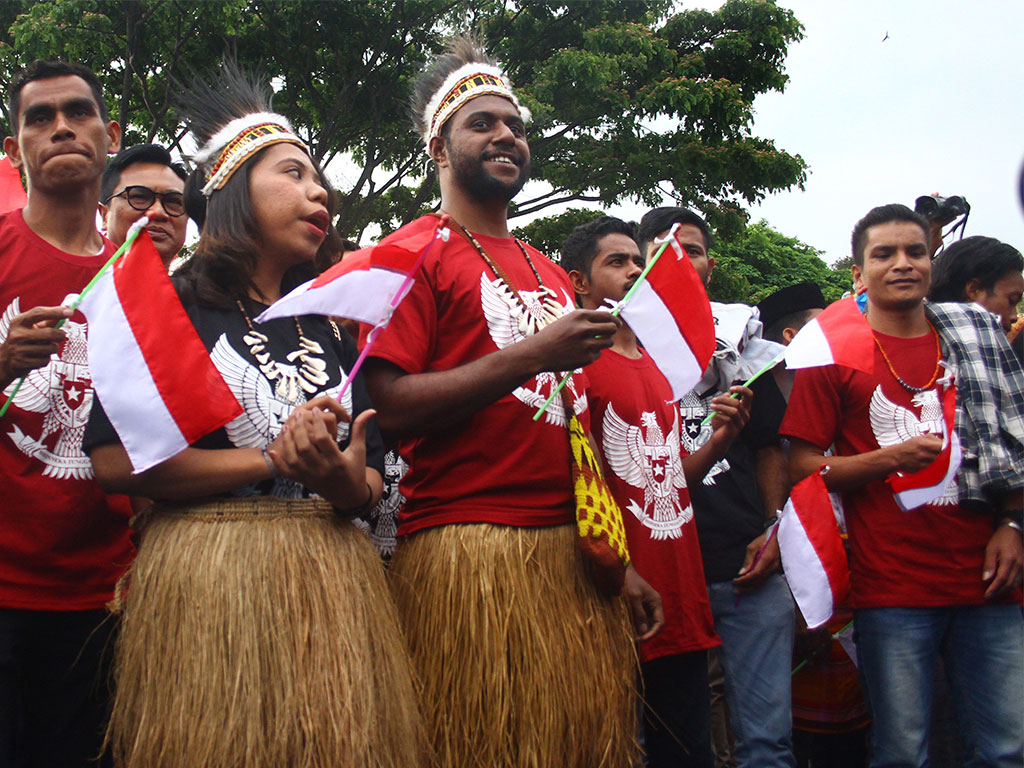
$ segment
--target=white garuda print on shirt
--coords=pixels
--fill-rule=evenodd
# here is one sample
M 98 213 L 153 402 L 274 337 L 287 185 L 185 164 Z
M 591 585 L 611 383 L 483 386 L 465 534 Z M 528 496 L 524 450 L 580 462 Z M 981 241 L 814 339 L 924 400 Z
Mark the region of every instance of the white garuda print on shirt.
M 352 521 L 366 532 L 382 557 L 389 559 L 394 553 L 397 538 L 398 516 L 406 500 L 400 489 L 400 482 L 410 467 L 394 448 L 385 452 L 384 463 L 383 492 L 381 498 L 370 512 L 368 522 L 358 518 Z
M 872 394 L 869 409 L 871 429 L 878 445 L 883 448 L 898 444 L 923 434 L 934 434 L 945 437 L 945 429 L 941 402 L 938 391 L 934 389 L 914 394 L 910 402 L 920 410 L 920 416 L 914 414 L 912 410 L 893 403 L 883 393 L 879 384 Z M 957 504 L 959 496 L 955 479 L 943 495 L 930 503 L 934 505 L 946 505 Z
M 263 447 L 269 445 L 280 433 L 282 427 L 296 407 L 308 400 L 302 387 L 289 389 L 293 397 L 286 396 L 286 390 L 272 384 L 264 374 L 237 352 L 228 340 L 226 334 L 221 334 L 210 354 L 211 359 L 243 409 L 243 413 L 227 424 L 225 430 L 231 443 L 237 447 Z M 279 478 L 274 481 L 272 494 L 284 498 L 300 498 L 302 491 L 301 484 L 286 478 Z M 337 438 L 340 443 L 348 437 L 350 425 L 341 421 L 338 425 Z M 336 399 L 346 378 L 342 371 L 340 383 L 323 393 Z M 341 401 L 347 412 L 352 414 L 352 391 L 348 389 Z M 291 367 L 280 363 L 279 368 L 286 369 Z
M 503 349 L 526 338 L 574 309 L 573 301 L 563 289 L 562 295 L 564 300 L 560 300 L 557 291 L 547 287 L 532 291 L 520 291 L 519 294 L 526 305 L 526 311 L 511 290 L 501 279 L 487 280 L 487 273 L 481 273 L 481 303 L 491 337 L 498 349 Z M 540 408 L 562 377 L 554 372 L 542 372 L 535 377 L 532 390 L 526 385 L 515 388 L 513 395 L 532 409 Z M 568 421 L 561 399 L 555 398 L 544 413 L 546 422 L 566 427 Z M 572 377 L 567 384 L 575 415 L 581 414 L 587 407 L 586 397 L 577 392 Z
M 53 355 L 47 365 L 30 371 L 13 400 L 13 404 L 25 411 L 45 414 L 41 434 L 37 436 L 26 435 L 16 424 L 5 433 L 22 452 L 41 461 L 45 466 L 42 474 L 47 477 L 81 479 L 91 479 L 93 475 L 90 461 L 81 448 L 83 435 L 88 422 L 93 396 L 91 375 L 88 368 L 86 324 L 69 321 L 62 326 L 67 336 L 58 355 Z M 19 298 L 15 298 L 0 317 L 0 343 L 6 341 L 13 318 L 21 312 Z M 16 385 L 16 380 L 3 391 L 9 398 Z
M 690 391 L 679 401 L 679 409 L 683 422 L 680 437 L 682 444 L 691 455 L 701 448 L 710 438 L 713 432 L 711 424 L 701 424 L 710 412 L 709 403 L 713 393 L 709 393 L 707 398 L 696 395 L 694 391 Z M 727 459 L 723 458 L 715 463 L 703 479 L 702 483 L 708 486 L 716 484 L 716 476 L 730 470 L 731 467 Z
M 650 532 L 653 540 L 673 539 L 682 536 L 682 526 L 692 518 L 692 504 L 683 508 L 679 501 L 679 491 L 686 487 L 680 448 L 680 416 L 676 410 L 672 429 L 668 435 L 664 435 L 653 412 L 642 412 L 640 425 L 631 425 L 621 418 L 610 403 L 603 418 L 603 451 L 609 467 L 623 482 L 644 491 L 644 503 L 642 508 L 631 498 L 627 508 Z

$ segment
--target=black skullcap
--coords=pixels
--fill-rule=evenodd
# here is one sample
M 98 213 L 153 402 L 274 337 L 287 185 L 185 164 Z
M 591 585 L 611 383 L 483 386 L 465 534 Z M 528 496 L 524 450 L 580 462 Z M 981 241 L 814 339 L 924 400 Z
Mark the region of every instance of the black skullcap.
M 762 300 L 757 306 L 760 312 L 760 318 L 764 328 L 769 328 L 780 319 L 794 313 L 816 308 L 824 309 L 827 305 L 819 286 L 813 282 L 804 282 L 781 289 Z

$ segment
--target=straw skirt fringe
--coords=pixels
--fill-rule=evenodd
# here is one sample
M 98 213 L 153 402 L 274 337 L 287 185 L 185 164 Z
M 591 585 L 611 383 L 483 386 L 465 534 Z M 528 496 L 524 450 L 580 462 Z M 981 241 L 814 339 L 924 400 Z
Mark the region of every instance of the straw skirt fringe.
M 263 497 L 153 512 L 144 528 L 136 561 L 128 574 L 122 629 L 115 656 L 115 698 L 108 736 L 117 765 L 141 768 L 392 768 L 422 765 L 422 732 L 409 662 L 379 559 L 364 533 L 310 501 L 286 502 Z
M 400 542 L 388 573 L 418 678 L 422 681 L 421 705 L 438 768 L 626 768 L 636 763 L 634 696 L 637 664 L 623 602 L 601 598 L 586 577 L 572 526 L 529 528 L 474 524 L 441 526 L 420 532 Z

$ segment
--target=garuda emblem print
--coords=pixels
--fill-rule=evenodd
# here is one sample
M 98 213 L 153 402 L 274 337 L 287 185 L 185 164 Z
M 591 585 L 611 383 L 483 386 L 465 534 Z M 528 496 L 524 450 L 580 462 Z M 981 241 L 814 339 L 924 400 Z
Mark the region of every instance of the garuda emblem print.
M 912 405 L 920 409 L 920 416 L 914 414 L 912 410 L 893 403 L 883 393 L 880 384 L 873 392 L 869 407 L 870 424 L 878 445 L 883 448 L 901 443 L 923 434 L 933 434 L 944 436 L 945 431 L 942 404 L 937 391 L 932 390 L 916 393 L 911 400 Z M 955 480 L 942 496 L 932 502 L 933 505 L 947 505 L 956 504 L 960 498 Z
M 39 460 L 45 465 L 43 476 L 61 478 L 88 479 L 93 476 L 91 463 L 81 449 L 81 445 L 93 398 L 92 382 L 88 367 L 86 325 L 68 320 L 63 327 L 67 336 L 58 355 L 52 356 L 48 365 L 30 371 L 13 400 L 13 404 L 25 411 L 45 414 L 39 436 L 25 434 L 16 424 L 6 433 L 22 452 Z M 0 344 L 7 339 L 12 319 L 21 312 L 19 299 L 15 298 L 0 317 Z M 4 391 L 9 398 L 17 383 L 13 382 Z
M 520 291 L 519 295 L 526 307 L 521 304 L 509 287 L 500 279 L 488 280 L 486 273 L 482 273 L 480 286 L 482 307 L 491 337 L 498 349 L 503 349 L 532 335 L 574 309 L 574 303 L 564 290 L 561 299 L 553 289 L 546 287 L 533 291 Z M 534 409 L 541 407 L 562 376 L 552 372 L 542 372 L 532 380 L 514 390 L 513 395 L 519 400 Z M 568 421 L 561 399 L 557 397 L 545 411 L 545 421 L 565 427 Z M 576 390 L 574 382 L 571 377 L 567 384 L 574 413 L 579 416 L 587 407 L 586 397 Z
M 609 467 L 624 482 L 643 491 L 643 508 L 631 499 L 627 508 L 650 532 L 651 538 L 657 540 L 679 538 L 682 534 L 682 526 L 692 518 L 692 506 L 682 507 L 679 501 L 679 491 L 686 487 L 680 447 L 680 417 L 676 409 L 672 430 L 665 436 L 653 412 L 642 412 L 640 426 L 629 424 L 616 413 L 610 403 L 603 419 L 603 449 Z
M 243 408 L 243 412 L 224 427 L 230 442 L 237 447 L 265 447 L 280 434 L 281 428 L 296 407 L 308 399 L 302 387 L 280 387 L 270 381 L 259 368 L 246 360 L 229 342 L 226 334 L 221 334 L 210 354 L 212 361 Z M 301 494 L 301 485 L 287 478 L 277 478 L 272 493 L 283 498 L 298 498 Z M 343 422 L 338 424 L 338 442 L 346 440 L 351 425 Z M 342 406 L 352 414 L 352 393 L 350 388 L 342 398 Z M 343 372 L 341 381 L 333 388 L 324 392 L 336 399 L 346 378 Z M 279 363 L 278 367 L 285 370 L 294 367 Z

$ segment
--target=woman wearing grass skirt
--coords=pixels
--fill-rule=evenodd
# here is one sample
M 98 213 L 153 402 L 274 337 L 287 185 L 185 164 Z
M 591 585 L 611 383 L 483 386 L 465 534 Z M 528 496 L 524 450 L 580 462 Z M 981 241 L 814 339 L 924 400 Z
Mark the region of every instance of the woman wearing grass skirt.
M 326 180 L 284 118 L 267 111 L 267 91 L 227 65 L 215 83 L 196 82 L 185 99 L 184 113 L 201 149 L 197 159 L 208 204 L 204 229 L 196 252 L 173 279 L 184 306 L 222 376 L 245 413 L 162 464 L 136 475 L 100 404 L 95 405 L 86 440 L 98 479 L 109 490 L 153 498 L 154 505 L 138 517 L 139 551 L 121 589 L 123 623 L 115 660 L 115 700 L 107 739 L 117 764 L 134 768 L 297 768 L 417 766 L 421 757 L 420 725 L 408 659 L 377 554 L 351 519 L 368 510 L 380 495 L 383 448 L 363 382 L 357 376 L 339 404 L 337 399 L 358 352 L 351 337 L 320 316 L 257 322 L 259 313 L 299 281 L 326 246 L 334 204 Z M 195 398 L 203 397 L 202 382 L 196 381 Z

